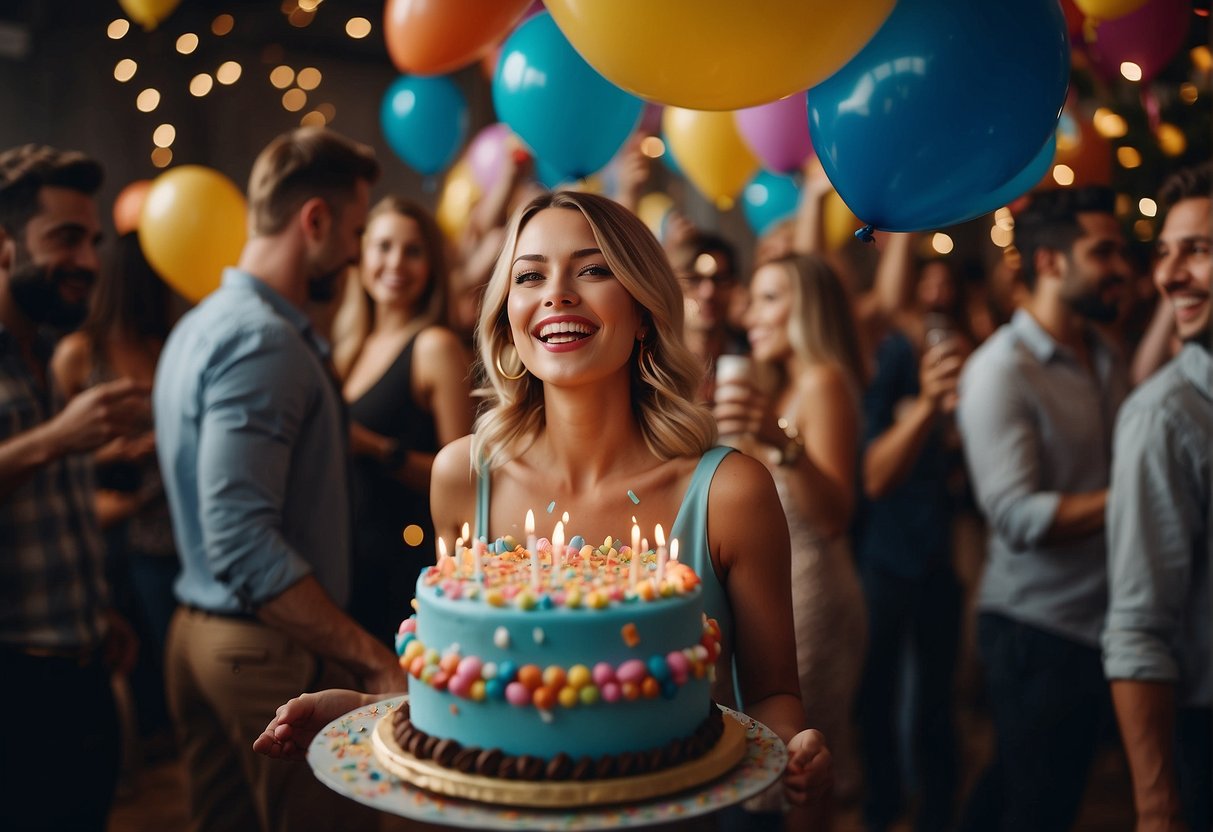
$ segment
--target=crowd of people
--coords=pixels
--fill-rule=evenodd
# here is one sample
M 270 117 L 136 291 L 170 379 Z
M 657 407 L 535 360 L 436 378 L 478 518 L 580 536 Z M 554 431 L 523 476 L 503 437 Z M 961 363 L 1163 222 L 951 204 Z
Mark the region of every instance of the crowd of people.
M 873 832 L 911 818 L 915 830 L 1070 830 L 1100 743 L 1124 744 L 1141 831 L 1211 828 L 1213 633 L 1209 571 L 1213 366 L 1210 362 L 1211 165 L 1177 172 L 1160 191 L 1166 211 L 1148 267 L 1131 257 L 1107 187 L 1037 191 L 1015 215 L 1015 260 L 991 276 L 923 252 L 917 234 L 882 234 L 872 275 L 824 244 L 825 174 L 809 169 L 798 214 L 760 239 L 748 270 L 729 241 L 674 212 L 658 239 L 634 213 L 653 176 L 637 150 L 627 151 L 614 197 L 536 186 L 525 154 L 513 154 L 454 240 L 445 238 L 427 208 L 395 194 L 371 203 L 380 168 L 370 149 L 325 129 L 305 128 L 280 135 L 257 156 L 248 185 L 250 239 L 216 291 L 190 311 L 172 297 L 128 234 L 99 256 L 101 165 L 78 153 L 31 145 L 0 152 L 0 660 L 11 679 L 0 700 L 10 719 L 69 714 L 61 739 L 6 744 L 3 788 L 20 828 L 105 829 L 123 741 L 169 732 L 185 773 L 191 829 L 376 828 L 376 814 L 327 790 L 298 759 L 317 730 L 345 711 L 407 689 L 390 640 L 440 536 L 452 541 L 473 517 L 497 536 L 511 533 L 538 493 L 569 508 L 585 537 L 616 535 L 630 508 L 610 496 L 641 489 L 671 522 L 725 637 L 715 698 L 770 725 L 791 751 L 782 790 L 719 819 L 733 828 L 829 828 L 837 804 L 856 804 Z M 962 804 L 955 693 L 968 588 L 974 591 L 984 701 L 994 728 L 993 757 Z M 952 535 L 959 517 L 980 518 L 989 532 L 979 586 L 964 586 Z M 123 731 L 114 682 L 129 676 L 141 731 Z M 86 776 L 61 798 L 63 754 Z M 1147 273 L 1156 312 L 1139 313 Z

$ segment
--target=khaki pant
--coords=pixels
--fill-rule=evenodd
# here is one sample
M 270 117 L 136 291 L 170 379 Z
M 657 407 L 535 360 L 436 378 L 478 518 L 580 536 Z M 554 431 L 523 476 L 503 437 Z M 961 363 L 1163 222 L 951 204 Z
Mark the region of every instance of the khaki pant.
M 166 680 L 170 708 L 181 745 L 187 777 L 189 829 L 201 832 L 261 829 L 265 832 L 293 832 L 297 830 L 376 830 L 378 813 L 330 790 L 316 779 L 307 763 L 274 760 L 254 753 L 251 746 L 282 703 L 303 692 L 335 687 L 354 687 L 357 683 L 346 670 L 321 660 L 278 631 L 256 621 L 215 616 L 183 608 L 174 614 L 167 645 Z

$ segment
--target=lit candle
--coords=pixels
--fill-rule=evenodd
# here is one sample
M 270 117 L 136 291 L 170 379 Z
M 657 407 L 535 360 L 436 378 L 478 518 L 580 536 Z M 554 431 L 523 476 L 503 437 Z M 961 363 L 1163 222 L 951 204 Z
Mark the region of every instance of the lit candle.
M 659 589 L 663 578 L 665 563 L 667 555 L 664 532 L 661 525 L 657 524 L 655 528 L 655 538 L 657 546 L 657 560 L 656 583 Z
M 669 547 L 670 553 L 670 562 L 673 563 L 678 561 L 679 545 L 679 540 L 675 538 L 670 541 Z
M 461 530 L 462 534 L 462 539 L 467 542 L 473 563 L 473 577 L 475 581 L 479 582 L 481 577 L 481 567 L 480 550 L 476 545 L 477 541 L 472 540 L 470 536 L 470 529 L 469 525 L 466 521 L 462 526 Z
M 641 551 L 640 548 L 640 530 L 635 517 L 633 516 L 633 523 L 631 533 L 631 558 L 629 574 L 629 586 L 634 589 L 636 587 L 639 577 L 639 567 Z
M 443 560 L 447 555 L 447 549 L 445 541 L 441 536 L 438 539 L 437 555 L 436 564 L 440 566 Z
M 532 588 L 537 590 L 539 586 L 539 559 L 534 531 L 535 526 L 533 510 L 528 510 L 526 516 L 525 522 L 526 546 L 531 558 L 531 580 Z
M 562 583 L 562 576 L 565 544 L 564 539 L 565 534 L 564 529 L 564 522 L 558 521 L 554 529 L 551 540 L 552 548 L 552 562 L 553 584 L 559 587 Z

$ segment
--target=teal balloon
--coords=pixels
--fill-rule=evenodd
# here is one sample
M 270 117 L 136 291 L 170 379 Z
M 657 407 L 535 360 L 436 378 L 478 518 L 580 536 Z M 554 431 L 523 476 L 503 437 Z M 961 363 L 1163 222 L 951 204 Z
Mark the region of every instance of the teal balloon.
M 382 101 L 380 112 L 381 129 L 389 147 L 408 165 L 424 175 L 435 174 L 445 169 L 454 161 L 468 134 L 468 109 L 466 99 L 454 82 L 443 76 L 401 76 L 390 85 Z
M 760 236 L 768 231 L 771 227 L 795 214 L 800 199 L 800 190 L 793 178 L 761 169 L 744 188 L 742 194 L 742 208 L 747 221 L 754 233 Z
M 985 203 L 985 208 L 973 216 L 978 216 L 1009 204 L 1030 191 L 1051 170 L 1055 156 L 1057 143 L 1056 134 L 1051 134 L 1037 154 L 1025 167 L 1022 171 L 989 196 Z
M 645 103 L 615 86 L 593 69 L 572 47 L 546 11 L 524 21 L 503 44 L 492 83 L 492 99 L 497 114 L 533 151 L 538 160 L 564 180 L 578 180 L 596 172 L 609 162 L 638 124 Z
M 812 143 L 831 181 L 855 216 L 874 227 L 896 231 L 924 230 L 952 225 L 986 212 L 992 196 L 1025 169 L 1054 130 L 1066 96 L 1070 67 L 1068 30 L 1058 0 L 1016 0 L 1012 2 L 976 2 L 972 0 L 899 0 L 890 16 L 864 48 L 838 72 L 808 91 L 807 103 Z

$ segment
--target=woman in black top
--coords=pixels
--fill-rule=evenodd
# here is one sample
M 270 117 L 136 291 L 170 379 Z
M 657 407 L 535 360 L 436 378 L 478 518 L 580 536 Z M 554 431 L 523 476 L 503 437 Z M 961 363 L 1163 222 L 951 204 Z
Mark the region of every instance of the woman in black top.
M 336 347 L 337 362 L 350 415 L 355 513 L 355 556 L 350 612 L 369 631 L 389 644 L 399 622 L 408 615 L 420 568 L 431 562 L 434 545 L 429 503 L 430 468 L 440 446 L 470 432 L 472 416 L 469 381 L 469 357 L 456 335 L 445 327 L 447 276 L 442 237 L 432 216 L 420 205 L 389 195 L 372 209 L 364 239 L 359 281 L 336 323 L 345 336 Z

